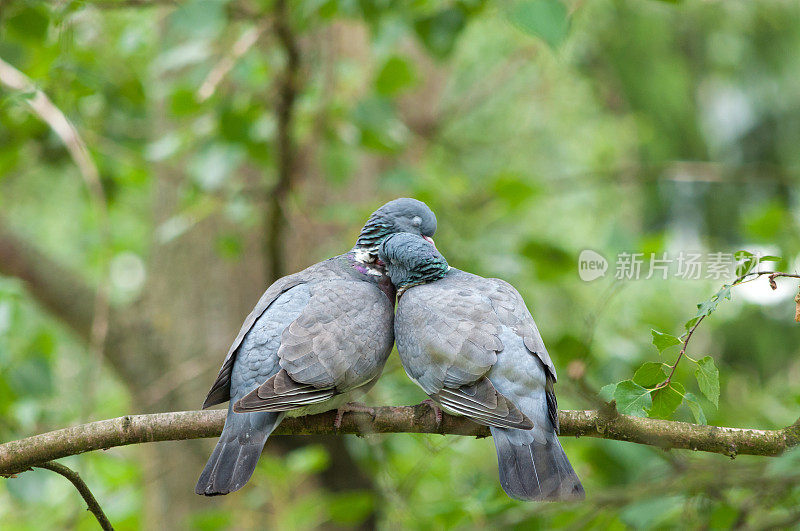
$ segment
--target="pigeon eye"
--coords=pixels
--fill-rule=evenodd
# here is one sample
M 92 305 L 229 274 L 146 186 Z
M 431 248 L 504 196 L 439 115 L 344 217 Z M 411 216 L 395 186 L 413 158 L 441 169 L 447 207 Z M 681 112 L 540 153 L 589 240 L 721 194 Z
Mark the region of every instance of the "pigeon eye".
M 421 226 L 422 222 L 422 221 L 421 217 L 417 216 L 416 216 L 412 218 L 411 222 L 413 226 L 417 227 Z

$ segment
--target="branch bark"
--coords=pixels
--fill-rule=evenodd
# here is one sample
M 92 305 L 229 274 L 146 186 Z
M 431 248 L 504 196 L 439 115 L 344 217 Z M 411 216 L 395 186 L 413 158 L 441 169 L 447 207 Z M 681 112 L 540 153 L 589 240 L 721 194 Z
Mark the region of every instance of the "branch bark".
M 188 411 L 119 417 L 63 429 L 7 443 L 0 445 L 0 475 L 8 476 L 22 472 L 41 463 L 90 451 L 140 443 L 216 437 L 221 433 L 227 412 L 223 410 Z M 624 441 L 670 449 L 685 449 L 723 454 L 733 457 L 739 454 L 777 456 L 800 443 L 800 421 L 783 429 L 771 430 L 719 427 L 637 417 L 594 410 L 578 411 L 561 410 L 559 414 L 562 436 L 584 436 Z M 334 427 L 335 411 L 309 416 L 285 419 L 274 433 L 280 435 L 353 434 L 360 436 L 381 433 L 422 433 L 484 437 L 491 435 L 488 429 L 465 418 L 444 414 L 441 423 L 437 423 L 435 413 L 429 405 L 421 404 L 415 406 L 375 407 L 369 412 L 345 412 L 338 432 Z

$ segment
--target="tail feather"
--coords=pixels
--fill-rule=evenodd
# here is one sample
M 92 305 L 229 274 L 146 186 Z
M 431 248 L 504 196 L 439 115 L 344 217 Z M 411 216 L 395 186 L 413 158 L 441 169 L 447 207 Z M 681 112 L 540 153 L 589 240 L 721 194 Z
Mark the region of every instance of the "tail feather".
M 200 476 L 195 489 L 196 494 L 208 496 L 223 495 L 238 490 L 245 485 L 252 475 L 267 439 L 283 417 L 283 413 L 235 413 L 229 409 L 224 429 L 217 444 Z
M 502 487 L 509 496 L 520 500 L 557 501 L 577 500 L 585 498 L 584 489 L 566 456 L 555 433 L 547 433 L 544 443 L 538 442 L 531 437 L 523 438 L 519 437 L 521 430 L 498 428 L 491 428 L 497 452 L 500 480 Z

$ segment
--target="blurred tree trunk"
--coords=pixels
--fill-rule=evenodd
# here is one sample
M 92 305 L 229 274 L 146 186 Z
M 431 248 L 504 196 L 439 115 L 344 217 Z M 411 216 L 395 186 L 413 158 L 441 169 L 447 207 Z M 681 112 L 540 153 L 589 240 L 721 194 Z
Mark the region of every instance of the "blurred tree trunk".
M 152 385 L 142 388 L 132 386 L 135 403 L 145 405 L 146 411 L 160 411 L 194 409 L 199 407 L 229 346 L 241 323 L 265 288 L 261 275 L 262 265 L 257 251 L 245 241 L 244 250 L 240 260 L 222 259 L 216 249 L 216 242 L 227 231 L 234 231 L 220 214 L 210 216 L 188 231 L 170 242 L 152 242 L 148 279 L 142 308 L 169 354 L 165 361 L 164 374 Z M 193 493 L 193 480 L 202 469 L 213 445 L 200 442 L 147 449 L 146 498 L 146 528 L 176 528 L 190 511 L 207 506 L 207 501 Z M 159 167 L 153 198 L 154 221 L 157 227 L 179 213 L 182 176 L 171 175 L 169 168 Z M 149 363 L 149 356 L 141 356 L 141 363 Z
M 147 321 L 152 323 L 159 340 L 168 356 L 162 360 L 163 370 L 156 383 L 143 387 L 131 386 L 134 402 L 144 406 L 140 411 L 165 411 L 197 408 L 202 401 L 229 346 L 244 319 L 268 285 L 283 273 L 284 253 L 293 247 L 294 239 L 286 229 L 286 198 L 296 187 L 299 162 L 293 143 L 294 109 L 297 93 L 302 90 L 299 80 L 299 47 L 285 18 L 286 26 L 280 27 L 280 40 L 288 57 L 286 71 L 280 79 L 275 107 L 280 123 L 275 141 L 279 162 L 275 187 L 267 200 L 266 223 L 248 233 L 243 233 L 224 219 L 222 213 L 215 213 L 171 241 L 161 242 L 157 238 L 152 242 L 148 279 L 141 308 Z M 176 528 L 184 526 L 189 513 L 221 503 L 195 495 L 192 486 L 213 447 L 213 441 L 194 441 L 189 443 L 161 445 L 145 449 L 145 528 Z M 332 466 L 317 479 L 329 491 L 374 490 L 371 479 L 363 473 L 350 455 L 341 439 L 336 437 L 282 437 L 271 440 L 267 447 L 285 452 L 312 443 L 322 444 L 331 456 Z M 156 168 L 153 202 L 153 219 L 155 229 L 180 213 L 181 196 L 186 177 L 163 164 Z M 236 232 L 243 242 L 243 253 L 239 259 L 220 258 L 216 244 L 219 237 Z M 163 134 L 171 129 L 161 102 L 155 102 L 153 131 Z M 311 264 L 308 255 L 289 259 L 299 269 Z M 152 356 L 140 353 L 142 365 L 150 364 Z M 374 527 L 374 515 L 363 524 L 368 528 Z M 292 219 L 300 224 L 313 225 L 309 220 Z

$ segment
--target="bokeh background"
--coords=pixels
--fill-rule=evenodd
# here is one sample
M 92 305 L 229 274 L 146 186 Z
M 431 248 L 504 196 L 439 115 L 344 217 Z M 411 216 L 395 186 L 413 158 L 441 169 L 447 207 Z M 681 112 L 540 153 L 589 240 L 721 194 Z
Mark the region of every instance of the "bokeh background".
M 675 348 L 660 354 L 651 344 L 651 328 L 679 336 L 700 303 L 732 278 L 614 280 L 614 257 L 620 252 L 734 252 L 742 248 L 785 257 L 775 267 L 795 272 L 800 245 L 797 185 L 800 166 L 800 6 L 794 1 L 518 0 L 513 1 L 227 0 L 3 0 L 0 8 L 0 235 L 0 440 L 9 440 L 93 420 L 138 413 L 198 408 L 240 323 L 271 280 L 348 249 L 369 213 L 387 200 L 408 195 L 426 201 L 440 218 L 437 244 L 453 266 L 511 281 L 526 298 L 559 369 L 558 398 L 562 409 L 592 408 L 586 393 L 626 379 L 645 361 L 674 362 Z M 383 434 L 371 437 L 271 438 L 250 485 L 233 496 L 201 500 L 192 486 L 215 441 L 174 442 L 112 449 L 62 460 L 80 472 L 119 529 L 374 528 L 664 528 L 793 527 L 800 521 L 800 453 L 771 458 L 704 455 L 587 438 L 561 440 L 589 495 L 578 505 L 521 503 L 506 498 L 499 485 L 491 439 Z M 675 378 L 700 401 L 709 425 L 779 428 L 796 421 L 800 407 L 800 326 L 793 321 L 796 282 L 783 281 L 774 293 L 763 280 L 741 287 L 697 330 L 689 355 L 714 358 L 722 383 L 718 409 L 700 392 L 691 362 L 680 364 Z M 97 525 L 71 485 L 50 471 L 37 470 L 0 482 L 0 520 L 7 529 L 92 529 Z M 393 356 L 367 404 L 412 404 L 424 398 Z M 578 278 L 578 254 L 592 248 L 612 262 L 606 276 L 587 284 Z M 36 90 L 73 124 L 80 140 L 59 133 L 43 119 Z M 669 417 L 694 422 L 696 418 L 684 402 Z

